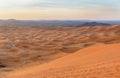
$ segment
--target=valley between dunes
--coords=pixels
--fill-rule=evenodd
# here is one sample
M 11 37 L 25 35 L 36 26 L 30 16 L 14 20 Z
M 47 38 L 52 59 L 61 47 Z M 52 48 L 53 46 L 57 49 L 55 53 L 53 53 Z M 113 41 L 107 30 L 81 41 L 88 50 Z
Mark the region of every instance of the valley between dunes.
M 120 78 L 120 30 L 120 26 L 118 25 L 114 25 L 112 26 L 96 26 L 90 27 L 92 26 L 76 27 L 44 27 L 46 28 L 40 27 L 32 27 L 12 26 L 1 26 L 0 29 L 0 78 Z

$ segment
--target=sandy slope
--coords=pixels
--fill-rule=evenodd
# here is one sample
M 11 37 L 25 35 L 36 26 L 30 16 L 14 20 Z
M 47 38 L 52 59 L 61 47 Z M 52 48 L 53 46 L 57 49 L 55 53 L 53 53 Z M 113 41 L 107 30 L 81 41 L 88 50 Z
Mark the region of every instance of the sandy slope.
M 7 74 L 7 77 L 2 77 L 5 78 L 120 78 L 120 44 L 114 44 L 106 45 L 100 44 L 102 45 L 98 45 L 91 47 L 86 48 L 79 51 L 73 54 L 71 54 L 62 58 L 56 60 L 45 64 L 32 67 L 30 67 L 23 69 L 17 70 L 13 72 Z

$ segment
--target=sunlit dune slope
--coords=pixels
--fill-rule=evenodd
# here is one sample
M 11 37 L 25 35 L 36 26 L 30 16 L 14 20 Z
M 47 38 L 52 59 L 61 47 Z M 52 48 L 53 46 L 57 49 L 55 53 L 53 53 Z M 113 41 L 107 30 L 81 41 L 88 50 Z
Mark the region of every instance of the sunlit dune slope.
M 17 70 L 6 75 L 8 76 L 4 78 L 120 78 L 120 44 L 111 44 L 107 45 L 102 44 L 98 45 L 94 45 L 96 46 L 86 48 L 76 52 L 77 53 L 71 54 L 69 55 L 59 59 L 52 61 L 52 62 L 41 65 L 36 66 L 23 69 Z

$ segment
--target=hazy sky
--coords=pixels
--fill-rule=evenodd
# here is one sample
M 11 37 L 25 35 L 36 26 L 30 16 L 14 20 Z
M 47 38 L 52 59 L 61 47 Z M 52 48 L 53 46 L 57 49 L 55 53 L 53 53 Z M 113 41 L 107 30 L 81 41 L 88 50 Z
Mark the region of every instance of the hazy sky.
M 16 19 L 120 19 L 120 0 L 0 0 L 0 18 L 3 19 L 15 18 Z

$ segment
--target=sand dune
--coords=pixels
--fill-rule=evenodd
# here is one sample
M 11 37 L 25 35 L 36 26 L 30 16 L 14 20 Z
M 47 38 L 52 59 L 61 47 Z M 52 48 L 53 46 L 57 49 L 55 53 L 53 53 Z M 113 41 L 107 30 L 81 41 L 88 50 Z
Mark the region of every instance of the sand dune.
M 36 65 L 38 65 L 50 62 L 57 59 L 73 53 L 78 51 L 84 48 L 99 44 L 107 44 L 120 43 L 120 35 L 119 30 L 120 32 L 120 26 L 118 25 L 114 25 L 112 26 L 96 26 L 90 27 L 92 26 L 76 27 L 54 27 L 50 28 L 32 27 L 25 27 L 19 26 L 13 27 L 1 26 L 0 29 L 0 74 L 3 73 L 11 72 L 15 70 L 24 68 Z
M 86 48 L 64 57 L 53 61 L 52 62 L 41 65 L 30 67 L 14 71 L 15 72 L 8 73 L 6 77 L 4 78 L 120 78 L 120 48 L 120 44 L 110 44 L 108 45 L 100 44 L 90 47 Z

